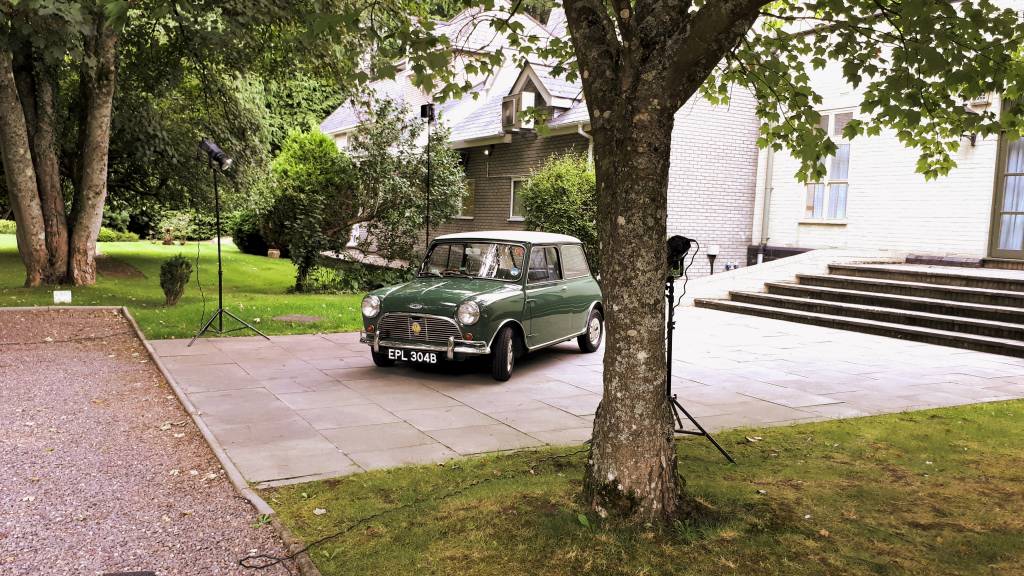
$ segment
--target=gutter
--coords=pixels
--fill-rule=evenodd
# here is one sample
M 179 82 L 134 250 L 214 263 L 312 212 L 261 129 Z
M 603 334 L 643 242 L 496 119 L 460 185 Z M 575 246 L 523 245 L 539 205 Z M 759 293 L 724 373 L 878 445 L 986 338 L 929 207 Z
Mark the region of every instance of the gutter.
M 577 133 L 588 140 L 588 164 L 592 166 L 593 164 L 593 136 L 587 134 L 583 127 L 585 123 L 581 122 L 577 124 Z
M 769 220 L 771 201 L 771 197 L 773 189 L 774 150 L 771 146 L 767 146 L 767 152 L 763 185 L 763 190 L 760 239 L 757 260 L 758 265 L 763 262 L 766 247 L 769 237 Z

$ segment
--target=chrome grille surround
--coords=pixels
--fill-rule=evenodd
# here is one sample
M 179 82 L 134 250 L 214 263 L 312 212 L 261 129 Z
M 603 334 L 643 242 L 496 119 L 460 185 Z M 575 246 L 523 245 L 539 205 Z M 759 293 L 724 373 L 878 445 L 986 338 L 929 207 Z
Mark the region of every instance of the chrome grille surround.
M 388 339 L 446 345 L 450 339 L 461 340 L 462 336 L 461 330 L 453 319 L 439 316 L 404 313 L 385 313 L 378 323 L 377 332 L 382 339 Z M 414 323 L 419 323 L 421 330 L 418 335 L 411 329 Z

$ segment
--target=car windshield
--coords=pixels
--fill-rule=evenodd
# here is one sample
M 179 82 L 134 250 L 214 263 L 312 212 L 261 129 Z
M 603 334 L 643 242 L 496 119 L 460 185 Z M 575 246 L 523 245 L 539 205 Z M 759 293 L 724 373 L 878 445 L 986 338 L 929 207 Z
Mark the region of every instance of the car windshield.
M 482 242 L 449 242 L 435 244 L 431 248 L 420 269 L 420 276 L 456 276 L 505 280 L 518 280 L 522 274 L 525 251 L 523 246 Z

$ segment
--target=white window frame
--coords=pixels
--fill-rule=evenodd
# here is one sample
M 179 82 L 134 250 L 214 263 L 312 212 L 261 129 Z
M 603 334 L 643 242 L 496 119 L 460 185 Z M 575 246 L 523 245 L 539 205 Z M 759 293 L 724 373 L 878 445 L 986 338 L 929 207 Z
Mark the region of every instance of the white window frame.
M 525 215 L 518 215 L 513 214 L 515 194 L 515 182 L 524 182 L 529 179 L 526 177 L 514 177 L 510 179 L 510 193 L 509 197 L 510 201 L 508 222 L 521 222 L 525 221 Z
M 463 220 L 472 220 L 475 218 L 475 214 L 462 214 L 463 206 L 463 199 L 460 198 L 457 212 L 453 217 L 454 219 Z M 475 179 L 466 179 L 467 186 L 472 188 L 474 200 L 473 205 L 474 213 L 475 211 L 476 189 L 476 184 Z
M 847 167 L 847 178 L 833 178 L 831 164 L 833 157 L 829 156 L 822 161 L 826 163 L 827 171 L 825 177 L 818 181 L 806 182 L 803 188 L 804 202 L 802 220 L 809 223 L 837 223 L 842 224 L 847 222 L 850 190 L 850 182 L 849 173 L 851 166 Z M 845 138 L 841 134 L 835 134 L 835 125 L 837 116 L 848 113 L 853 115 L 851 119 L 856 118 L 855 109 L 838 109 L 822 112 L 822 116 L 828 118 L 827 132 L 837 146 L 846 145 L 850 146 L 849 161 L 852 165 L 852 146 L 849 140 Z M 831 202 L 832 184 L 846 184 L 846 196 L 843 207 L 843 216 L 830 218 L 828 212 Z M 809 187 L 820 185 L 824 187 L 822 198 L 821 216 L 815 216 L 813 206 L 811 214 L 807 214 Z

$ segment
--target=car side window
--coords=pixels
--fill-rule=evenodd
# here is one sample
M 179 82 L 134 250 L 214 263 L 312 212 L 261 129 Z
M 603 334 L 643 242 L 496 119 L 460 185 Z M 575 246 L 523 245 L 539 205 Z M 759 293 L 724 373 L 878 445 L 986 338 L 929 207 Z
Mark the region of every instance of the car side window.
M 539 247 L 535 247 L 531 250 L 528 275 L 528 283 L 537 283 L 549 281 L 549 271 L 545 249 Z
M 561 280 L 563 276 L 562 275 L 561 264 L 557 247 L 546 247 L 545 250 L 549 275 L 549 280 Z
M 565 245 L 561 247 L 562 265 L 565 279 L 579 278 L 590 275 L 590 270 L 582 246 L 578 245 Z

